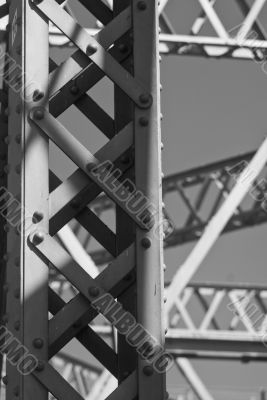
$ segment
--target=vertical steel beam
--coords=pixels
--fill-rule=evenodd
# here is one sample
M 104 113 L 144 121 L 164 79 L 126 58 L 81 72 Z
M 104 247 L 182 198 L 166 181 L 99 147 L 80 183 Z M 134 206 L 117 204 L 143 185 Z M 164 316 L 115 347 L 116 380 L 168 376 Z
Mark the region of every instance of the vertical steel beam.
M 14 336 L 27 350 L 32 360 L 31 368 L 36 363 L 35 359 L 47 361 L 48 311 L 48 268 L 35 254 L 29 246 L 28 236 L 37 229 L 47 231 L 48 227 L 48 140 L 39 133 L 35 127 L 30 124 L 28 117 L 29 110 L 34 106 L 45 105 L 47 97 L 48 67 L 48 23 L 35 12 L 33 4 L 26 0 L 20 2 L 12 1 L 10 5 L 10 23 L 9 46 L 10 54 L 16 65 L 14 72 L 9 72 L 9 163 L 7 167 L 8 177 L 8 189 L 11 195 L 15 197 L 14 204 L 17 204 L 17 220 L 10 221 L 11 225 L 8 234 L 8 260 L 7 271 L 8 295 L 7 304 L 8 328 Z M 30 374 L 25 374 L 14 365 L 7 363 L 7 370 L 8 381 L 7 390 L 7 400 L 13 400 L 16 395 L 22 400 L 46 400 L 48 396 L 47 390 Z M 17 84 L 11 83 L 11 75 Z
M 8 110 L 7 105 L 7 86 L 3 80 L 2 82 L 0 112 L 0 130 L 1 134 L 0 138 L 1 142 L 0 157 L 0 185 L 1 189 L 7 187 L 7 176 L 5 173 L 4 168 L 7 161 L 7 149 L 8 135 L 7 114 L 6 116 Z M 7 238 L 6 233 L 7 226 L 6 228 L 5 218 L 1 211 L 1 203 L 0 206 L 0 320 L 1 326 L 3 323 L 3 318 L 5 314 L 6 310 L 6 266 Z M 7 57 L 7 43 L 5 43 L 1 49 L 1 57 L 2 59 Z M 0 380 L 3 373 L 3 356 L 0 352 Z M 0 340 L 0 346 L 4 342 Z M 1 395 L 1 385 L 0 383 L 0 397 Z M 6 54 L 4 57 L 4 52 L 6 52 Z
M 133 108 L 132 103 L 128 96 L 118 87 L 115 84 L 114 89 L 114 116 L 116 133 L 119 133 L 127 124 L 133 120 Z M 116 232 L 117 236 L 116 243 L 118 255 L 125 250 L 135 239 L 135 227 L 133 222 L 130 217 L 117 206 L 116 209 Z M 129 346 L 123 335 L 118 335 L 118 381 L 120 382 L 133 372 L 137 366 L 137 355 L 136 350 Z M 134 278 L 133 283 L 118 299 L 125 308 L 128 311 L 132 313 L 132 315 L 136 317 L 136 281 Z M 132 44 L 131 45 L 130 31 L 118 40 L 116 44 L 121 51 L 126 51 L 131 48 Z M 124 155 L 124 161 L 131 170 L 130 175 L 130 179 L 134 180 L 133 158 L 132 156 L 133 148 Z M 130 0 L 118 0 L 114 2 L 114 15 L 118 14 L 125 8 L 131 4 Z M 131 50 L 129 57 L 124 61 L 123 65 L 132 75 L 133 71 L 133 59 Z
M 157 1 L 153 0 L 142 1 L 138 0 L 133 0 L 132 6 L 133 18 L 134 62 L 134 75 L 143 85 L 147 92 L 142 95 L 143 99 L 147 101 L 149 97 L 152 102 L 151 106 L 146 109 L 135 108 L 135 164 L 136 186 L 149 200 L 152 210 L 154 227 L 161 225 L 162 217 L 161 176 L 161 141 L 160 118 L 160 92 L 159 69 L 158 28 L 158 6 Z M 145 232 L 137 227 L 136 238 L 137 286 L 137 310 L 138 322 L 143 325 L 160 344 L 164 345 L 163 308 L 163 251 L 162 242 L 163 236 L 162 229 L 158 229 L 159 235 L 155 235 L 155 229 Z M 140 357 L 138 365 L 139 393 L 139 400 L 150 398 L 161 400 L 165 397 L 165 375 L 149 369 L 148 362 Z

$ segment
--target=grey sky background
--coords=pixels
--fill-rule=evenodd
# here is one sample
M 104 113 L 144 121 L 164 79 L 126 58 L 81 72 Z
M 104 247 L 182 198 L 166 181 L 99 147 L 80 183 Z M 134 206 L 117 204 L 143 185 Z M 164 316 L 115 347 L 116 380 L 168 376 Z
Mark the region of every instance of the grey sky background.
M 163 57 L 161 65 L 161 81 L 163 86 L 162 99 L 162 110 L 164 117 L 162 125 L 162 135 L 165 148 L 163 154 L 163 168 L 165 175 L 247 152 L 258 148 L 267 133 L 267 75 L 262 71 L 261 66 L 251 61 L 216 60 L 193 57 Z M 260 283 L 264 284 L 267 280 L 266 265 L 266 225 L 225 235 L 218 241 L 194 278 L 193 281 L 213 281 L 222 282 L 226 281 Z M 245 365 L 234 362 L 214 362 L 207 361 L 193 363 L 208 387 L 217 387 L 258 388 L 266 386 L 266 365 L 262 363 Z M 91 151 L 95 151 L 104 144 L 105 138 L 73 108 L 62 116 L 61 120 Z M 166 10 L 179 34 L 187 34 L 200 8 L 195 0 L 172 0 Z M 184 260 L 194 243 L 166 251 L 165 260 L 167 265 L 166 280 L 170 280 L 173 274 Z M 233 0 L 226 0 L 218 5 L 218 9 L 223 17 L 227 29 L 230 30 L 241 22 L 242 18 Z M 112 86 L 106 81 L 90 92 L 108 112 L 112 113 Z M 58 163 L 59 152 L 54 149 L 50 161 L 62 178 L 67 177 L 73 167 L 68 161 L 61 158 L 61 168 Z M 185 382 L 172 370 L 169 375 L 170 393 L 175 393 L 175 387 Z M 87 26 L 88 16 L 83 12 L 84 25 Z M 211 35 L 212 29 L 208 26 L 203 32 Z M 267 13 L 264 8 L 262 17 L 263 23 Z M 239 398 L 246 399 L 251 398 L 246 394 Z M 74 5 L 75 10 L 79 13 L 79 6 Z M 228 399 L 238 397 L 228 395 Z M 57 51 L 52 50 L 54 57 Z

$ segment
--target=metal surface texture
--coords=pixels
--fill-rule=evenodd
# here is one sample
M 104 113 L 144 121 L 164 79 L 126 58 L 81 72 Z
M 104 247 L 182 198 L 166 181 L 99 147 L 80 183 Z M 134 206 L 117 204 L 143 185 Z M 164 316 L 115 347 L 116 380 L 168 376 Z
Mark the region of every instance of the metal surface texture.
M 11 0 L 0 5 L 0 55 L 4 66 L 0 95 L 0 320 L 0 352 L 1 400 L 106 400 L 168 400 L 165 368 L 156 368 L 152 361 L 167 360 L 165 349 L 173 360 L 174 369 L 183 375 L 195 398 L 202 400 L 216 399 L 216 395 L 207 388 L 192 364 L 192 360 L 222 360 L 244 362 L 266 362 L 267 289 L 264 285 L 219 283 L 192 283 L 192 278 L 221 235 L 267 222 L 266 181 L 267 139 L 255 151 L 164 177 L 161 170 L 160 87 L 159 65 L 160 55 L 198 56 L 207 58 L 249 60 L 266 65 L 267 36 L 262 23 L 262 15 L 266 0 L 232 0 L 233 4 L 243 20 L 229 30 L 217 5 L 221 0 L 195 0 L 197 14 L 187 32 L 179 32 L 171 8 L 173 0 L 92 0 L 79 2 L 90 14 L 91 25 L 84 26 L 67 2 L 60 0 Z M 86 118 L 105 138 L 105 144 L 95 152 L 82 142 L 80 133 L 65 127 L 62 116 L 75 107 L 80 119 Z M 170 282 L 164 282 L 163 250 L 191 242 L 193 248 Z M 51 143 L 76 166 L 64 181 L 50 165 Z M 113 85 L 113 109 L 112 116 L 94 99 L 93 88 L 106 79 Z M 50 51 L 55 48 L 68 54 L 59 65 L 52 59 Z M 26 369 L 18 361 L 26 355 L 31 362 Z M 104 222 L 103 213 L 114 221 L 114 229 Z M 141 342 L 128 332 L 141 332 Z M 82 357 L 74 357 L 77 345 Z M 266 395 L 259 390 L 261 400 Z

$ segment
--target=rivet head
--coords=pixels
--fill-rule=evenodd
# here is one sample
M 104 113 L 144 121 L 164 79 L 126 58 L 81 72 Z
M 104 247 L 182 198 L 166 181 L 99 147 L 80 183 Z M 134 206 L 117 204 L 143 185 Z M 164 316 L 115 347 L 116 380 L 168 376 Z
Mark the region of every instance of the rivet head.
M 143 239 L 142 237 L 141 243 L 142 247 L 146 249 L 150 248 L 152 243 L 151 244 L 151 240 L 149 238 L 145 237 Z
M 33 95 L 32 97 L 34 102 L 40 101 L 44 96 L 44 92 L 43 92 L 38 89 L 36 89 L 35 91 L 34 89 Z
M 145 117 L 140 117 L 139 120 L 139 124 L 144 127 L 147 126 L 148 126 L 149 122 L 147 118 Z
M 150 366 L 145 366 L 143 369 L 143 371 L 144 375 L 148 376 L 152 376 L 153 374 L 153 368 Z
M 74 85 L 70 87 L 70 93 L 74 95 L 77 95 L 79 93 L 79 89 L 77 85 Z
M 88 292 L 90 296 L 95 297 L 99 296 L 100 292 L 100 291 L 98 287 L 90 287 L 88 291 Z
M 128 46 L 126 44 L 122 43 L 120 43 L 118 47 L 119 51 L 124 54 L 125 52 L 126 54 L 128 50 Z
M 15 108 L 16 113 L 19 114 L 22 112 L 22 105 L 21 104 L 17 104 Z
M 125 165 L 129 164 L 131 160 L 129 155 L 126 154 L 122 156 L 120 160 L 122 164 L 126 164 Z
M 20 321 L 18 320 L 14 322 L 14 328 L 17 332 L 20 328 Z
M 10 145 L 10 136 L 6 136 L 4 139 L 4 143 L 8 145 L 9 143 Z
M 21 142 L 21 135 L 19 134 L 17 135 L 16 135 L 15 139 L 16 143 L 20 144 Z
M 70 206 L 74 209 L 79 209 L 81 206 L 81 204 L 79 200 L 77 199 L 75 199 L 71 201 Z
M 6 294 L 8 292 L 9 288 L 8 284 L 7 283 L 3 285 L 3 290 Z
M 98 48 L 98 46 L 97 45 L 92 43 L 93 44 L 89 44 L 86 49 L 86 54 L 89 56 L 91 56 L 97 52 Z
M 35 338 L 33 341 L 33 346 L 37 349 L 41 349 L 44 345 L 44 340 L 41 338 Z
M 3 384 L 6 385 L 8 384 L 8 376 L 4 376 L 2 379 Z
M 4 230 L 5 232 L 9 232 L 10 228 L 8 224 L 5 224 L 4 226 Z
M 150 99 L 150 95 L 148 93 L 144 93 L 140 95 L 139 98 L 139 99 L 142 104 L 146 104 L 149 103 Z
M 39 372 L 43 371 L 45 367 L 45 363 L 42 361 L 38 361 L 38 363 L 36 367 L 36 371 Z
M 10 167 L 8 164 L 4 166 L 4 171 L 7 175 L 10 171 Z
M 138 9 L 142 11 L 145 10 L 146 10 L 147 6 L 146 2 L 142 0 L 140 0 L 139 2 L 138 0 L 137 7 Z
M 33 114 L 33 118 L 37 120 L 40 120 L 44 118 L 44 110 L 40 108 L 39 109 L 35 109 Z
M 37 223 L 41 221 L 42 219 L 43 221 L 44 215 L 43 213 L 39 211 L 35 211 L 33 215 L 33 219 L 32 217 L 33 223 Z
M 20 266 L 20 259 L 18 256 L 16 259 L 15 257 L 14 264 L 17 268 L 18 267 Z
M 19 386 L 17 386 L 13 389 L 13 393 L 16 397 L 19 396 Z
M 16 173 L 19 174 L 21 173 L 21 165 L 20 164 L 16 166 L 15 169 Z
M 38 245 L 43 242 L 44 238 L 44 233 L 40 231 L 37 231 L 34 235 L 32 241 L 34 245 Z

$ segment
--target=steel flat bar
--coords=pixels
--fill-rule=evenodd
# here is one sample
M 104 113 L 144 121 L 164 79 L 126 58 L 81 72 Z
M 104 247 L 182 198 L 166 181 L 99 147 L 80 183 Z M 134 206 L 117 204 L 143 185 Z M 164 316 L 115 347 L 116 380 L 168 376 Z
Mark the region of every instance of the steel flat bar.
M 6 16 L 7 14 L 8 16 L 9 9 L 9 5 L 10 4 L 6 3 L 0 6 L 0 18 L 2 18 Z
M 137 376 L 136 372 L 134 372 L 129 376 L 121 383 L 120 383 L 119 387 L 106 398 L 106 400 L 132 400 L 136 399 L 137 393 L 137 386 L 138 388 L 137 380 Z
M 43 362 L 42 364 L 43 370 L 36 372 L 35 370 L 34 374 L 35 378 L 58 400 L 85 400 L 81 396 L 54 368 L 48 363 Z
M 218 16 L 209 0 L 198 0 L 200 4 L 207 16 L 216 33 L 217 33 L 219 37 L 223 39 L 227 39 L 229 36 L 226 30 Z
M 86 206 L 82 211 L 77 214 L 76 217 L 77 221 L 90 233 L 94 236 L 94 237 L 111 255 L 115 257 L 117 253 L 116 246 L 116 235 L 96 216 L 97 215 Z M 66 247 L 66 234 L 68 237 L 73 234 L 68 227 L 67 232 L 66 233 L 66 225 L 57 232 L 61 240 Z M 58 186 L 62 183 L 60 179 L 56 177 L 56 175 L 51 172 L 50 174 L 52 178 L 55 185 Z M 87 259 L 92 269 L 94 269 L 90 256 L 86 253 L 84 257 L 80 256 L 82 260 Z M 62 229 L 65 229 L 65 238 L 62 234 Z M 73 238 L 76 243 L 76 249 L 78 246 L 77 239 Z M 83 253 L 85 248 L 81 247 Z M 83 246 L 86 248 L 86 245 Z
M 115 135 L 115 131 L 114 120 L 88 95 L 83 95 L 75 102 L 75 106 L 100 130 L 104 133 L 107 138 L 111 139 Z
M 199 288 L 192 288 L 196 290 L 194 290 L 195 295 L 199 300 L 199 301 L 203 308 L 205 312 L 207 312 L 209 307 L 209 305 L 207 301 L 201 292 L 202 291 L 197 289 Z M 212 327 L 217 330 L 221 329 L 220 328 L 215 318 L 213 317 L 211 320 Z
M 214 319 L 215 315 L 215 314 L 217 311 L 222 302 L 222 301 L 225 296 L 225 291 L 223 290 L 216 292 L 214 296 L 200 325 L 199 329 L 202 330 L 207 330 Z
M 246 38 L 254 24 L 257 20 L 258 16 L 266 2 L 266 0 L 255 0 L 250 9 L 244 21 L 243 22 L 241 27 L 237 33 L 236 38 L 241 42 Z
M 194 205 L 194 209 L 198 212 L 199 212 L 202 205 L 206 197 L 211 184 L 211 180 L 208 176 L 203 183 L 199 192 L 196 200 Z M 185 223 L 186 226 L 190 226 L 193 222 L 195 220 L 194 213 L 191 213 L 188 217 Z
M 267 36 L 265 30 L 263 26 L 260 22 L 256 20 L 253 25 L 252 27 L 256 32 L 261 40 L 265 40 Z M 237 3 L 244 16 L 245 16 L 249 13 L 250 9 L 250 4 L 249 6 L 246 0 L 236 0 Z
M 199 224 L 203 224 L 203 222 L 198 214 L 197 210 L 195 209 L 190 200 L 185 193 L 184 190 L 181 185 L 177 182 L 176 184 L 176 188 L 181 198 L 186 206 L 190 212 L 190 215 L 192 215 L 194 220 L 196 220 Z
M 92 328 L 88 326 L 84 326 L 76 336 L 76 339 L 93 355 L 101 362 L 103 366 L 109 370 L 114 376 L 117 376 L 117 356 L 115 352 L 102 340 L 98 334 L 96 334 Z M 54 315 L 58 313 L 62 308 L 66 306 L 66 302 L 51 289 L 49 292 L 49 311 Z
M 116 61 L 101 45 L 96 39 L 88 34 L 85 29 L 72 19 L 70 15 L 66 13 L 63 9 L 59 8 L 57 4 L 54 0 L 44 0 L 39 4 L 37 5 L 38 9 L 52 22 L 82 51 L 87 54 L 91 61 L 92 61 L 117 85 L 141 108 L 145 108 L 150 107 L 151 103 L 150 95 L 145 88 Z M 143 96 L 148 100 L 143 102 Z M 94 50 L 89 51 L 88 46 Z
M 107 225 L 102 222 L 101 219 L 96 216 L 95 213 L 86 207 L 85 209 L 78 214 L 76 216 L 77 221 L 89 232 L 93 235 L 94 239 L 98 241 L 114 258 L 117 254 L 116 243 L 116 236 Z
M 267 139 L 265 139 L 256 154 L 246 168 L 245 168 L 236 184 L 216 215 L 210 220 L 202 236 L 192 251 L 173 278 L 172 282 L 168 289 L 168 296 L 166 308 L 169 312 L 175 300 L 175 299 L 189 282 L 192 277 L 197 270 L 208 253 L 213 246 L 235 211 L 237 207 L 246 195 L 255 179 L 264 167 L 267 160 Z
M 105 5 L 102 1 L 96 0 L 90 0 L 89 2 L 85 0 L 80 0 L 81 4 L 96 17 L 99 21 L 105 25 L 106 25 L 111 21 L 113 17 L 113 13 L 111 9 Z
M 81 170 L 86 173 L 88 177 L 92 180 L 127 214 L 131 217 L 133 221 L 143 229 L 147 229 L 145 224 L 127 207 L 126 203 L 119 198 L 110 187 L 100 180 L 92 171 L 95 167 L 97 168 L 102 162 L 97 158 L 81 143 L 58 121 L 50 114 L 47 111 L 43 110 L 44 116 L 41 120 L 35 117 L 35 113 L 32 109 L 30 116 L 31 120 L 57 145 Z M 112 180 L 113 184 L 117 189 L 121 184 L 115 177 Z M 110 161 L 109 157 L 107 160 Z
M 56 342 L 60 342 L 60 338 L 68 329 L 73 328 L 74 323 L 87 314 L 93 315 L 93 319 L 98 313 L 91 307 L 89 302 L 80 294 L 69 303 L 54 317 L 49 321 L 49 341 L 50 347 L 55 346 Z M 125 288 L 127 282 L 122 285 L 121 282 L 131 271 L 134 267 L 135 263 L 134 245 L 119 255 L 114 262 L 96 278 L 96 283 L 114 296 L 117 297 L 120 287 Z M 91 321 L 89 317 L 87 324 Z
M 169 0 L 161 0 L 159 3 L 158 10 L 158 11 L 160 15 L 166 6 Z
M 180 357 L 175 360 L 175 363 L 177 367 L 187 381 L 199 400 L 213 400 L 213 397 L 206 387 L 203 382 L 198 375 L 193 367 L 187 359 L 183 358 Z
M 175 43 L 178 45 L 184 45 L 182 44 L 191 45 L 198 45 L 203 46 L 210 45 L 208 46 L 227 47 L 237 49 L 241 48 L 254 50 L 257 49 L 267 49 L 267 40 L 258 40 L 246 39 L 242 41 L 242 45 L 240 47 L 240 42 L 234 38 L 222 38 L 202 36 L 178 35 L 174 35 L 161 33 L 160 36 L 160 42 L 168 44 L 169 43 Z
M 69 225 L 65 225 L 57 234 L 57 236 L 62 244 L 66 248 L 69 253 L 78 264 L 94 278 L 98 275 L 99 271 L 91 258 L 82 245 L 78 238 L 73 231 Z
M 81 50 L 77 50 L 74 54 L 54 71 L 49 75 L 49 99 L 53 96 L 67 83 L 75 78 L 77 80 L 77 74 L 81 73 L 85 74 L 88 68 L 87 74 L 92 74 L 93 76 L 97 68 Z M 117 16 L 105 27 L 95 35 L 95 39 L 107 50 L 112 44 L 129 30 L 131 26 L 131 13 L 130 8 L 127 8 Z M 91 79 L 96 79 L 97 77 L 92 76 Z M 86 91 L 91 87 L 86 87 L 85 91 Z M 81 85 L 81 90 L 83 89 L 83 85 Z
M 95 183 L 89 180 L 88 176 L 80 169 L 77 169 L 70 177 L 53 191 L 50 195 L 50 224 L 53 224 L 53 221 L 62 210 L 65 207 L 80 193 L 85 190 L 93 194 L 91 198 L 86 198 L 84 206 L 94 199 L 94 191 L 95 193 L 95 198 L 101 191 Z M 118 134 L 97 152 L 96 151 L 95 157 L 101 161 L 108 159 L 113 162 L 128 149 L 130 148 L 133 143 L 133 127 L 131 122 Z M 73 210 L 73 216 L 70 212 L 67 221 L 59 221 L 56 225 L 57 229 L 59 229 L 81 210 Z M 52 233 L 56 230 L 52 228 Z M 58 223 L 62 224 L 60 227 Z

